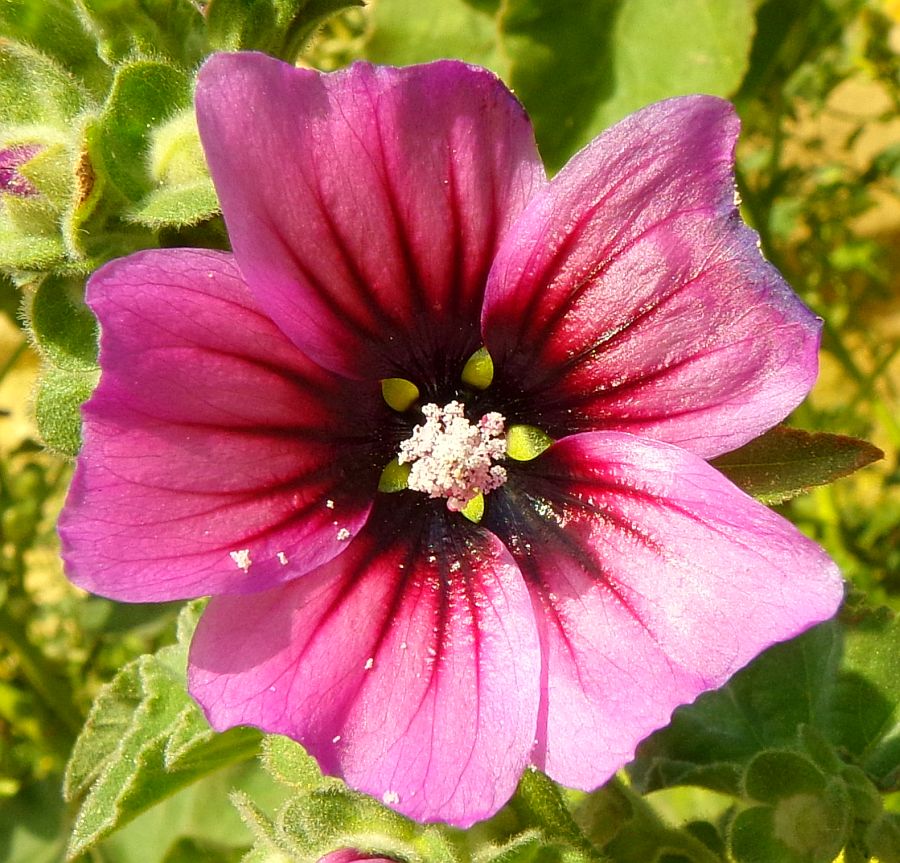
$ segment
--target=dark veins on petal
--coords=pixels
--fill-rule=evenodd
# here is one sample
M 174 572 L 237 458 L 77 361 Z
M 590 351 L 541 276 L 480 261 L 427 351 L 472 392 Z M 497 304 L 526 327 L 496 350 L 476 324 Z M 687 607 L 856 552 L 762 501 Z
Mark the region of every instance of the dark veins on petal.
M 639 620 L 611 573 L 604 568 L 602 561 L 602 549 L 592 549 L 579 540 L 577 533 L 572 530 L 573 522 L 602 520 L 612 529 L 653 550 L 660 551 L 658 545 L 636 525 L 615 511 L 609 499 L 601 506 L 568 491 L 560 485 L 533 472 L 534 464 L 508 464 L 509 480 L 504 486 L 491 494 L 490 504 L 486 509 L 483 525 L 501 539 L 516 561 L 527 582 L 544 594 L 549 590 L 542 570 L 552 558 L 564 558 L 574 561 L 582 571 L 604 585 L 635 618 Z

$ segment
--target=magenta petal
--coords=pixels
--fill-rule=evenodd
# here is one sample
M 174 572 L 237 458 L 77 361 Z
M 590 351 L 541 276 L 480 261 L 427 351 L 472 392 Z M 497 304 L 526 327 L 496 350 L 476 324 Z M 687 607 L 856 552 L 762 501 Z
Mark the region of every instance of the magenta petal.
M 390 859 L 378 856 L 378 857 L 367 855 L 355 849 L 341 849 L 327 854 L 318 861 L 318 863 L 394 863 Z
M 456 517 L 453 523 L 435 509 L 424 519 L 407 507 L 391 502 L 373 513 L 370 523 L 342 555 L 318 571 L 272 591 L 250 597 L 213 597 L 197 629 L 190 656 L 189 688 L 217 730 L 245 723 L 296 738 L 317 758 L 324 771 L 343 776 L 351 786 L 369 793 L 414 819 L 466 826 L 493 813 L 512 795 L 533 744 L 540 672 L 538 645 L 528 594 L 513 560 L 496 538 Z
M 32 183 L 18 170 L 45 148 L 39 144 L 26 144 L 0 149 L 0 194 L 4 193 L 17 197 L 33 197 L 39 193 Z
M 545 680 L 534 763 L 560 783 L 585 789 L 595 788 L 631 759 L 638 741 L 668 722 L 672 709 L 719 685 L 770 644 L 791 637 L 834 613 L 842 597 L 842 582 L 834 562 L 787 521 L 741 492 L 704 461 L 682 449 L 623 433 L 580 434 L 559 441 L 496 495 L 506 503 L 488 510 L 487 523 L 510 547 L 531 590 L 541 638 Z
M 86 298 L 102 324 L 100 384 L 84 411 L 84 445 L 59 527 L 69 576 L 77 584 L 96 593 L 128 601 L 157 601 L 216 593 L 261 591 L 313 568 L 344 550 L 367 516 L 378 478 L 364 434 L 387 411 L 377 386 L 347 382 L 311 363 L 256 307 L 229 254 L 208 251 L 172 250 L 144 252 L 109 264 L 92 277 Z
M 458 375 L 461 364 L 480 343 L 479 318 L 485 279 L 498 244 L 544 176 L 525 111 L 496 77 L 485 70 L 450 61 L 399 69 L 359 64 L 329 75 L 295 67 L 259 54 L 219 54 L 207 61 L 199 75 L 196 98 L 201 135 L 239 265 L 259 302 L 297 344 L 328 367 L 358 377 Z
M 604 428 L 631 432 L 683 446 L 706 458 L 736 448 L 781 420 L 803 399 L 816 377 L 819 324 L 759 251 L 756 234 L 741 223 L 735 204 L 733 152 L 739 124 L 731 105 L 714 97 L 691 96 L 654 104 L 616 125 L 581 151 L 531 203 L 509 234 L 491 271 L 483 321 L 486 342 L 498 368 L 498 385 L 526 390 L 530 422 L 542 425 L 554 436 Z

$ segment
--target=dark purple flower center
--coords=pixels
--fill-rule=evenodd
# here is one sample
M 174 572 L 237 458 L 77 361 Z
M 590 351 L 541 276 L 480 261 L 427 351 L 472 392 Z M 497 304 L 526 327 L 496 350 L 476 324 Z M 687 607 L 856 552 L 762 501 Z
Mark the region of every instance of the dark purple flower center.
M 494 368 L 489 354 L 482 348 L 473 355 L 463 368 L 458 385 L 447 393 L 444 403 L 422 402 L 420 387 L 403 377 L 382 380 L 382 391 L 386 403 L 394 410 L 403 430 L 399 437 L 395 456 L 383 471 L 378 489 L 387 492 L 409 490 L 425 494 L 431 499 L 446 500 L 446 510 L 461 513 L 472 521 L 481 521 L 485 505 L 484 496 L 504 485 L 515 462 L 529 461 L 549 446 L 553 439 L 536 427 L 508 422 L 503 414 L 493 408 L 493 403 L 504 401 L 492 387 Z M 428 392 L 433 382 L 422 382 Z

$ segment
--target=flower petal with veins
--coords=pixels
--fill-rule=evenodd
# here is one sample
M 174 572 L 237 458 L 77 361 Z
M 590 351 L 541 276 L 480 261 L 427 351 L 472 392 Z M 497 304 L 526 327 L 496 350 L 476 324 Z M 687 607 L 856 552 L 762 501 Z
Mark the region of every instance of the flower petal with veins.
M 588 790 L 599 786 L 633 756 L 636 745 L 649 733 L 667 723 L 674 708 L 719 685 L 769 645 L 799 633 L 835 612 L 844 594 L 838 569 L 819 547 L 781 517 L 741 492 L 704 461 L 681 448 L 620 433 L 596 432 L 571 436 L 556 443 L 493 495 L 498 500 L 484 522 L 512 551 L 530 590 L 541 635 L 544 683 L 533 763 L 561 783 Z
M 152 601 L 261 590 L 305 572 L 346 549 L 339 530 L 355 534 L 368 515 L 379 474 L 371 466 L 373 445 L 359 430 L 378 426 L 378 416 L 388 413 L 378 389 L 339 379 L 303 356 L 256 306 L 229 254 L 195 250 L 146 251 L 108 265 L 92 277 L 86 298 L 101 322 L 101 382 L 85 411 L 85 444 L 59 528 L 70 576 L 81 587 L 125 601 Z M 244 567 L 234 555 L 247 550 L 250 563 Z
M 490 273 L 483 316 L 484 340 L 494 360 L 499 387 L 522 392 L 530 420 L 555 437 L 600 428 L 615 428 L 674 443 L 708 458 L 736 448 L 776 424 L 804 398 L 816 376 L 820 324 L 760 253 L 756 235 L 740 221 L 734 198 L 733 153 L 739 123 L 732 107 L 724 100 L 703 96 L 674 98 L 643 109 L 610 129 L 581 151 L 530 203 L 504 241 Z
M 130 602 L 213 594 L 190 648 L 189 688 L 217 730 L 246 723 L 299 740 L 326 770 L 410 817 L 465 826 L 492 814 L 511 796 L 527 763 L 569 785 L 594 789 L 630 759 L 639 740 L 666 722 L 674 707 L 723 682 L 762 650 L 831 615 L 841 599 L 841 581 L 833 562 L 789 523 L 741 493 L 702 459 L 738 446 L 784 418 L 806 394 L 815 376 L 819 323 L 759 253 L 754 233 L 741 223 L 734 199 L 733 152 L 738 122 L 728 103 L 708 96 L 681 97 L 651 106 L 607 131 L 547 183 L 524 110 L 493 74 L 452 60 L 398 70 L 358 64 L 331 74 L 296 68 L 259 54 L 220 54 L 199 72 L 196 100 L 200 132 L 235 253 L 160 248 L 108 264 L 91 279 L 87 299 L 101 323 L 101 383 L 84 410 L 84 444 L 60 526 L 68 574 L 80 586 Z
M 513 793 L 532 746 L 537 713 L 540 653 L 529 597 L 515 564 L 496 537 L 456 516 L 452 520 L 440 502 L 429 502 L 422 507 L 384 505 L 374 513 L 369 525 L 342 555 L 312 575 L 254 597 L 214 597 L 200 621 L 190 654 L 190 690 L 217 729 L 245 723 L 295 738 L 315 756 L 323 768 L 421 821 L 445 820 L 463 827 L 491 814 Z
M 207 61 L 198 79 L 196 102 L 201 137 L 240 267 L 262 307 L 298 345 L 328 367 L 356 377 L 428 377 L 449 374 L 479 346 L 477 329 L 486 276 L 500 241 L 544 177 L 528 117 L 498 79 L 488 71 L 448 61 L 393 70 L 360 63 L 329 76 L 291 66 L 261 55 L 219 55 Z

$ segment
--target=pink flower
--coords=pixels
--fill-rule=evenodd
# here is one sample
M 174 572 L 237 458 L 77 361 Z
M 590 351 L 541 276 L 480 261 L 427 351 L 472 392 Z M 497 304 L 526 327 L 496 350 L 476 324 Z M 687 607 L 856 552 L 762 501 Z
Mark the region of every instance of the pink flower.
M 375 857 L 363 854 L 357 850 L 351 849 L 342 849 L 325 855 L 324 857 L 320 858 L 319 863 L 368 863 L 394 863 L 390 859 L 382 857 Z
M 191 646 L 189 688 L 217 730 L 244 723 L 294 737 L 325 769 L 413 818 L 468 825 L 493 813 L 509 798 L 528 763 L 568 786 L 592 790 L 630 759 L 640 739 L 667 723 L 673 708 L 722 683 L 764 648 L 833 614 L 842 596 L 840 574 L 824 553 L 782 518 L 740 492 L 704 460 L 742 445 L 776 423 L 804 398 L 815 377 L 819 324 L 767 262 L 736 210 L 731 162 L 739 123 L 728 103 L 706 96 L 671 99 L 636 113 L 591 143 L 548 183 L 526 115 L 504 86 L 487 71 L 449 61 L 395 70 L 361 64 L 327 76 L 250 53 L 210 58 L 199 76 L 197 108 L 202 138 L 235 251 L 151 250 L 108 264 L 90 282 L 87 299 L 102 323 L 101 383 L 84 410 L 84 445 L 60 528 L 69 575 L 81 587 L 128 602 L 213 595 Z
M 16 197 L 33 197 L 39 193 L 31 182 L 19 170 L 23 165 L 32 159 L 44 148 L 39 144 L 26 144 L 0 149 L 0 193 L 10 194 Z

